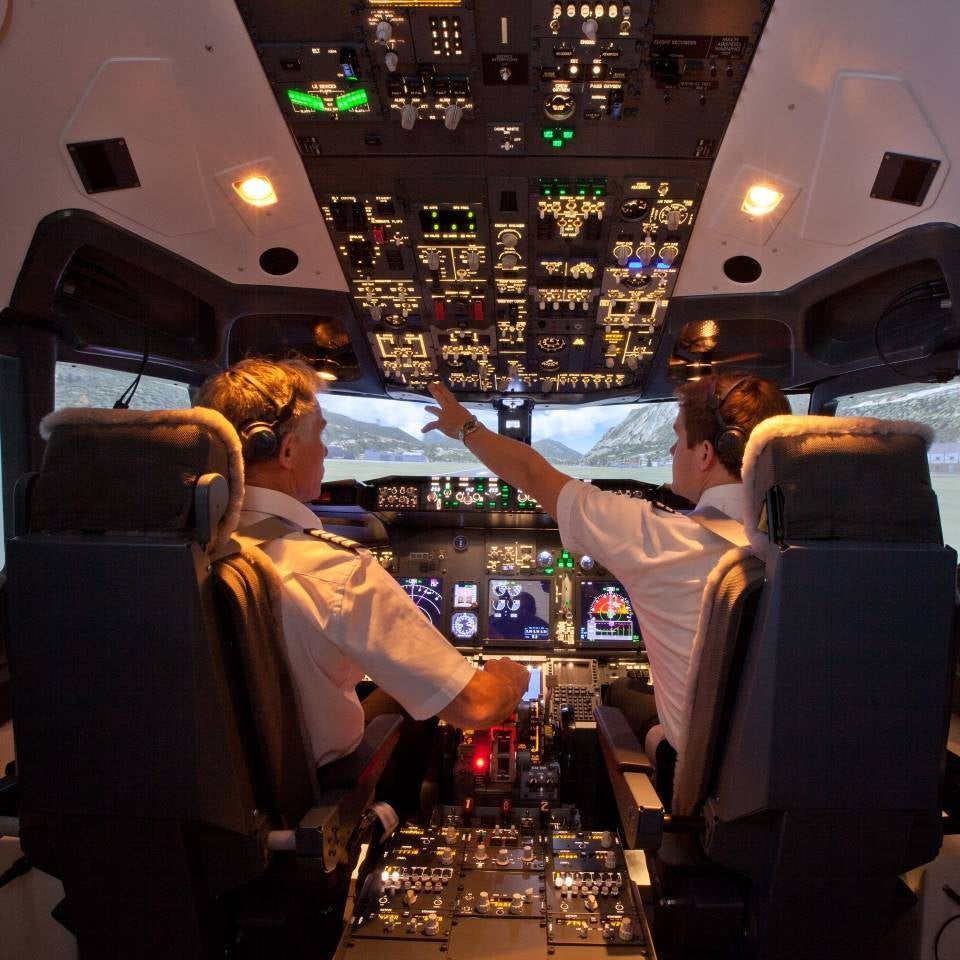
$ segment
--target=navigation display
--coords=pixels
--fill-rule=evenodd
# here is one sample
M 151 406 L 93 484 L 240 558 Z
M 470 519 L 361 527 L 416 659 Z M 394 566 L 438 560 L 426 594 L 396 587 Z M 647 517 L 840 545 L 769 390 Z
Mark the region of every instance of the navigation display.
M 441 629 L 443 602 L 442 596 L 443 580 L 438 578 L 395 578 L 408 594 L 424 616 L 428 618 L 435 628 Z
M 629 648 L 640 644 L 640 630 L 628 596 L 621 583 L 614 581 L 602 582 L 582 581 L 580 585 L 581 592 L 580 646 L 598 646 Z
M 488 589 L 488 637 L 492 640 L 515 640 L 533 642 L 544 642 L 550 639 L 550 580 L 489 580 Z

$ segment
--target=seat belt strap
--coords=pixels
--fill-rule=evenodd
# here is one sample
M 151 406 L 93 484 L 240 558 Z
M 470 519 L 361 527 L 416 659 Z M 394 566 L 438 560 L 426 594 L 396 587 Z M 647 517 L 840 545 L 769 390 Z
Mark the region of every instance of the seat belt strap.
M 714 506 L 706 506 L 686 515 L 692 520 L 701 526 L 735 546 L 741 547 L 748 546 L 749 542 L 743 524 L 733 519 Z

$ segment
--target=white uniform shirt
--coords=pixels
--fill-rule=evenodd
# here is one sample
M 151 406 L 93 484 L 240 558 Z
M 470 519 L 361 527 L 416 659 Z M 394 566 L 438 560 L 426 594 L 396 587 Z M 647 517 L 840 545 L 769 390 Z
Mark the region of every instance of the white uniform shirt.
M 302 533 L 304 528 L 320 528 L 320 522 L 309 507 L 282 492 L 247 485 L 239 531 L 269 517 L 280 517 L 293 525 L 290 535 L 264 543 L 261 549 L 272 559 L 283 583 L 282 616 L 286 648 L 317 764 L 327 763 L 354 750 L 362 737 L 365 717 L 354 688 L 366 673 L 416 719 L 430 718 L 449 704 L 472 678 L 476 669 L 436 630 L 401 587 L 367 551 L 339 547 Z
M 687 730 L 682 729 L 688 666 L 699 615 L 700 600 L 709 574 L 721 555 L 731 548 L 731 544 L 683 515 L 657 508 L 649 501 L 623 497 L 574 479 L 563 487 L 558 499 L 558 526 L 565 549 L 593 556 L 624 584 L 638 619 L 649 659 L 658 716 L 668 741 L 680 751 L 685 743 Z M 742 483 L 713 486 L 703 493 L 697 508 L 713 506 L 734 519 L 742 522 Z

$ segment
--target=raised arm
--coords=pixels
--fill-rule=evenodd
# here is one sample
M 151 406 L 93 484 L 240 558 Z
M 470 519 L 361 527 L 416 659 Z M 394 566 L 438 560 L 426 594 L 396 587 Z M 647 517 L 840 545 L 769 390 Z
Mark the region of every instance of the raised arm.
M 534 497 L 548 514 L 555 518 L 558 497 L 561 489 L 572 477 L 559 471 L 528 445 L 493 432 L 481 425 L 467 435 L 464 441 L 466 448 L 499 477 Z M 459 439 L 459 433 L 464 424 L 474 416 L 464 407 L 442 383 L 435 382 L 428 385 L 428 389 L 439 405 L 425 408 L 438 419 L 422 427 L 423 434 L 435 429 L 454 439 Z

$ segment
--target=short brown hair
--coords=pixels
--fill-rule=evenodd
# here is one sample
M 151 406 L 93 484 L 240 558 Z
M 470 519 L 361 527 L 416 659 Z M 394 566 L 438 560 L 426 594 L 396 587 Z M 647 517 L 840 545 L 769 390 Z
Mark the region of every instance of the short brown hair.
M 297 430 L 304 416 L 317 408 L 317 394 L 322 388 L 323 382 L 307 361 L 298 359 L 271 361 L 251 358 L 240 361 L 226 370 L 212 376 L 202 385 L 193 405 L 218 410 L 238 431 L 244 423 L 253 420 L 273 421 L 285 405 L 296 398 L 290 418 L 277 426 L 276 431 L 280 436 Z
M 683 414 L 688 449 L 708 440 L 713 445 L 721 429 L 716 404 L 719 399 L 723 401 L 719 413 L 725 425 L 738 428 L 748 436 L 760 422 L 772 416 L 792 413 L 786 397 L 775 384 L 765 379 L 751 375 L 730 372 L 706 377 L 682 384 L 675 392 Z M 716 452 L 722 464 L 737 481 L 741 479 L 742 452 L 726 450 Z

